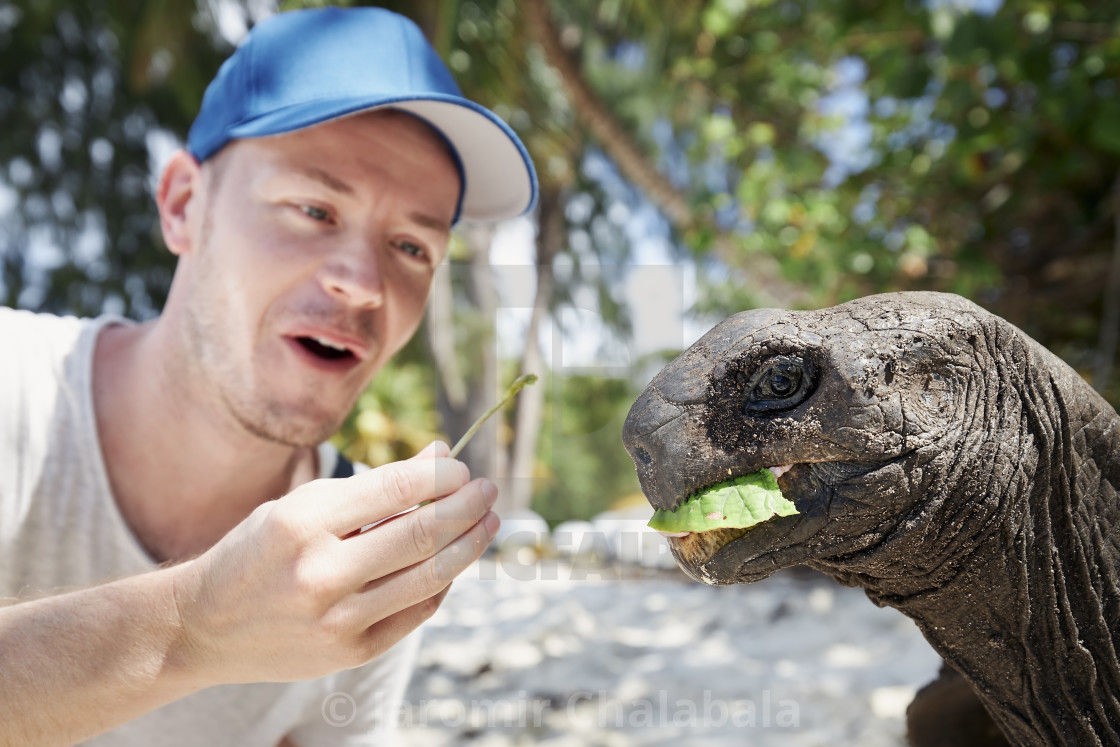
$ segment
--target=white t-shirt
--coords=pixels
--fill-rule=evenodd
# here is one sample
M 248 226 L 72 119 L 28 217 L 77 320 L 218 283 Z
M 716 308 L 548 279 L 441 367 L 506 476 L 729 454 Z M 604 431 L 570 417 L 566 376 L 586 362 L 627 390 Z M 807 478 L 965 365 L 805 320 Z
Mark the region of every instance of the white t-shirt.
M 111 494 L 95 423 L 91 383 L 93 349 L 98 332 L 108 323 L 129 323 L 116 317 L 81 320 L 0 308 L 0 598 L 20 597 L 93 584 L 150 571 L 157 568 L 127 527 Z M 390 651 L 366 665 L 323 678 L 301 682 L 218 686 L 195 693 L 86 743 L 101 746 L 134 746 L 274 747 L 286 735 L 301 746 L 390 744 L 420 638 L 415 632 Z M 326 443 L 319 450 L 322 477 L 332 475 L 338 453 Z

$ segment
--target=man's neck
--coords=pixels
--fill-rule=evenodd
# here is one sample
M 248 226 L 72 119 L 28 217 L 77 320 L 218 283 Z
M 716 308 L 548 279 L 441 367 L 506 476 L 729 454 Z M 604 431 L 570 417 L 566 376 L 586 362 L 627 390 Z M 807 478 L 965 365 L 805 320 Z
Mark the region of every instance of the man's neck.
M 176 360 L 157 321 L 136 327 L 113 326 L 103 329 L 96 344 L 93 365 L 93 398 L 99 437 L 109 480 L 117 505 L 138 540 L 156 561 L 179 560 L 201 553 L 216 542 L 260 504 L 281 496 L 317 475 L 316 449 L 291 447 L 266 441 L 250 433 L 212 396 L 180 368 L 164 362 Z

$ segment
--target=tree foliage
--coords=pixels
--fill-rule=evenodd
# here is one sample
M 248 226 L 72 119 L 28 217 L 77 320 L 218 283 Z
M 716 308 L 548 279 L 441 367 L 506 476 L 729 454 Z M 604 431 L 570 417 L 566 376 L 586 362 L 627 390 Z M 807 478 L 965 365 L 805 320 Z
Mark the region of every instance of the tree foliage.
M 622 417 L 634 400 L 634 393 L 627 380 L 594 376 L 570 375 L 543 382 L 555 395 L 550 397 L 542 425 L 540 474 L 532 505 L 534 510 L 552 524 L 574 518 L 588 520 L 616 504 L 622 497 L 639 493 L 636 475 L 629 457 L 620 446 Z
M 162 248 L 151 190 L 153 157 L 162 139 L 184 138 L 205 86 L 230 48 L 216 32 L 210 15 L 192 4 L 167 0 L 31 0 L 19 3 L 0 3 L 0 127 L 6 135 L 0 142 L 0 201 L 7 197 L 11 207 L 0 216 L 0 299 L 7 305 L 85 314 L 111 310 L 143 318 L 160 309 L 170 283 L 173 260 Z
M 782 278 L 805 290 L 797 304 L 818 307 L 883 289 L 922 288 L 961 292 L 1007 317 L 1086 372 L 1094 354 L 1114 357 L 1101 326 L 1103 300 L 1120 291 L 1105 285 L 1116 239 L 1114 223 L 1120 128 L 1120 35 L 1113 8 L 1097 2 L 1016 0 L 969 4 L 826 0 L 701 0 L 673 3 L 673 13 L 645 0 L 580 0 L 549 4 L 552 17 L 584 80 L 688 203 L 688 218 L 675 220 L 682 240 L 701 257 L 717 253 L 724 280 L 710 285 L 702 302 L 709 311 L 728 312 L 763 302 L 776 278 L 764 272 L 768 258 L 777 261 Z M 672 216 L 681 210 L 660 200 Z

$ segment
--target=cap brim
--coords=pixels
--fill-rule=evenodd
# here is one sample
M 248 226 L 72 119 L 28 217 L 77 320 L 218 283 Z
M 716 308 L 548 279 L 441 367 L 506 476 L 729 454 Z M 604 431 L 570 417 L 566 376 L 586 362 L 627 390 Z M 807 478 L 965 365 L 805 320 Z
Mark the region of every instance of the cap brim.
M 463 173 L 464 189 L 459 216 L 466 219 L 483 221 L 508 219 L 524 214 L 534 206 L 538 190 L 535 172 L 525 147 L 505 122 L 484 108 L 468 100 L 449 96 L 432 95 L 427 97 L 371 101 L 367 99 L 342 99 L 332 103 L 321 100 L 284 108 L 231 128 L 228 134 L 232 139 L 280 134 L 309 127 L 342 117 L 378 109 L 399 109 L 421 118 L 442 134 L 457 153 Z

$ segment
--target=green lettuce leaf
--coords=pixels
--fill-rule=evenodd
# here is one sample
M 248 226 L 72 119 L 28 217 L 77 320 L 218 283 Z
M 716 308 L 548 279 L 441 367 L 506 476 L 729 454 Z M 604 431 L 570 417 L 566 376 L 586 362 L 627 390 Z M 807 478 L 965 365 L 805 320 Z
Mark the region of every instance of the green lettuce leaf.
M 673 511 L 657 510 L 647 525 L 655 530 L 667 532 L 700 532 L 723 528 L 747 528 L 766 521 L 775 516 L 786 516 L 798 513 L 795 505 L 783 497 L 774 475 L 768 468 L 712 486 L 696 494 Z

